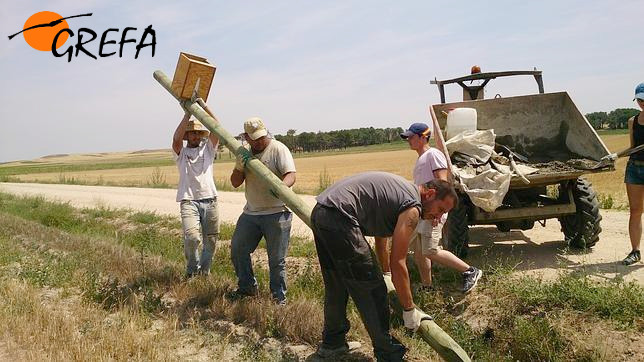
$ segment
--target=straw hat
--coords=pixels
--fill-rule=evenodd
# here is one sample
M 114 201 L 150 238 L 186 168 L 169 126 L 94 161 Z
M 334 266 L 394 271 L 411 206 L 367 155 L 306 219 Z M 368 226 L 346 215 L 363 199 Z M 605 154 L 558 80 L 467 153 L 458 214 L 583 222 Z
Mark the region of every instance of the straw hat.
M 184 140 L 187 140 L 187 132 L 192 131 L 197 131 L 201 133 L 201 138 L 205 138 L 209 136 L 209 132 L 202 123 L 197 120 L 192 119 L 188 122 L 184 135 Z

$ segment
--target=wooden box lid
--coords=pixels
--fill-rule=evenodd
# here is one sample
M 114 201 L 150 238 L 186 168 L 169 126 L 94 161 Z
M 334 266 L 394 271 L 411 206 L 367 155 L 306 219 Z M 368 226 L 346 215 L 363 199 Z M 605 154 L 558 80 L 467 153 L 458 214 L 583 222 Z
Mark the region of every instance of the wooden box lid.
M 171 86 L 174 93 L 181 98 L 191 98 L 193 90 L 198 78 L 200 79 L 199 88 L 197 91 L 199 97 L 206 101 L 208 96 L 211 85 L 215 75 L 216 67 L 208 62 L 206 58 L 183 52 L 181 52 L 178 61 Z

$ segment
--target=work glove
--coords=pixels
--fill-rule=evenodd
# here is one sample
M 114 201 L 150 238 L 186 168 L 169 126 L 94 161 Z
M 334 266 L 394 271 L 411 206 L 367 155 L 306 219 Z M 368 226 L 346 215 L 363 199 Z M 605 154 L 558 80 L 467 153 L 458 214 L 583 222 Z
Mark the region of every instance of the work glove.
M 416 332 L 420 325 L 423 320 L 432 320 L 432 317 L 426 314 L 415 307 L 408 311 L 403 311 L 403 318 L 405 327 L 415 332 Z
M 387 282 L 388 282 L 393 284 L 392 277 L 392 276 L 391 272 L 383 272 L 383 278 L 387 284 Z
M 252 157 L 252 155 L 250 151 L 246 149 L 242 149 L 236 157 L 236 160 L 235 169 L 241 172 L 243 172 L 246 164 Z
M 618 153 L 612 153 L 610 154 L 605 156 L 600 160 L 605 160 L 616 161 L 618 157 L 617 154 Z

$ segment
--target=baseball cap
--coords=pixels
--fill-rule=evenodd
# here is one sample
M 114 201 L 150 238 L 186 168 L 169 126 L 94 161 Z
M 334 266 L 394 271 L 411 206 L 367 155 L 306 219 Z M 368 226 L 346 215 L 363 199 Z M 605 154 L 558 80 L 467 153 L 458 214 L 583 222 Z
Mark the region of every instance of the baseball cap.
M 265 126 L 263 122 L 260 118 L 256 117 L 251 117 L 245 121 L 244 126 L 244 131 L 252 140 L 256 140 L 262 137 L 267 135 L 267 131 Z
M 636 87 L 635 92 L 635 96 L 634 100 L 636 99 L 640 99 L 644 100 L 644 83 L 641 83 Z
M 423 136 L 429 136 L 431 133 L 431 127 L 424 123 L 413 123 L 407 130 L 400 134 L 401 138 L 405 139 L 413 135 L 413 134 L 417 134 Z

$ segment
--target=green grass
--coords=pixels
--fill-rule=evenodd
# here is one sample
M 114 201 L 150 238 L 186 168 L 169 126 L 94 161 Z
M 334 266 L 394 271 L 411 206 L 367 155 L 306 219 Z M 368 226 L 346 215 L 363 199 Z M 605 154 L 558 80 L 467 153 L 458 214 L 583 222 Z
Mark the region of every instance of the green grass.
M 604 281 L 600 282 L 594 281 L 582 274 L 567 273 L 561 275 L 556 281 L 547 283 L 537 279 L 525 277 L 511 282 L 503 286 L 511 292 L 515 299 L 514 308 L 523 313 L 528 313 L 538 310 L 552 311 L 561 310 L 572 310 L 591 314 L 615 323 L 622 328 L 627 328 L 635 326 L 638 319 L 644 315 L 644 289 L 634 282 L 628 283 L 620 281 Z M 644 326 L 639 326 L 644 330 Z
M 617 135 L 628 134 L 628 129 L 603 129 L 601 130 L 596 130 L 598 134 L 598 135 L 602 136 L 603 135 Z

